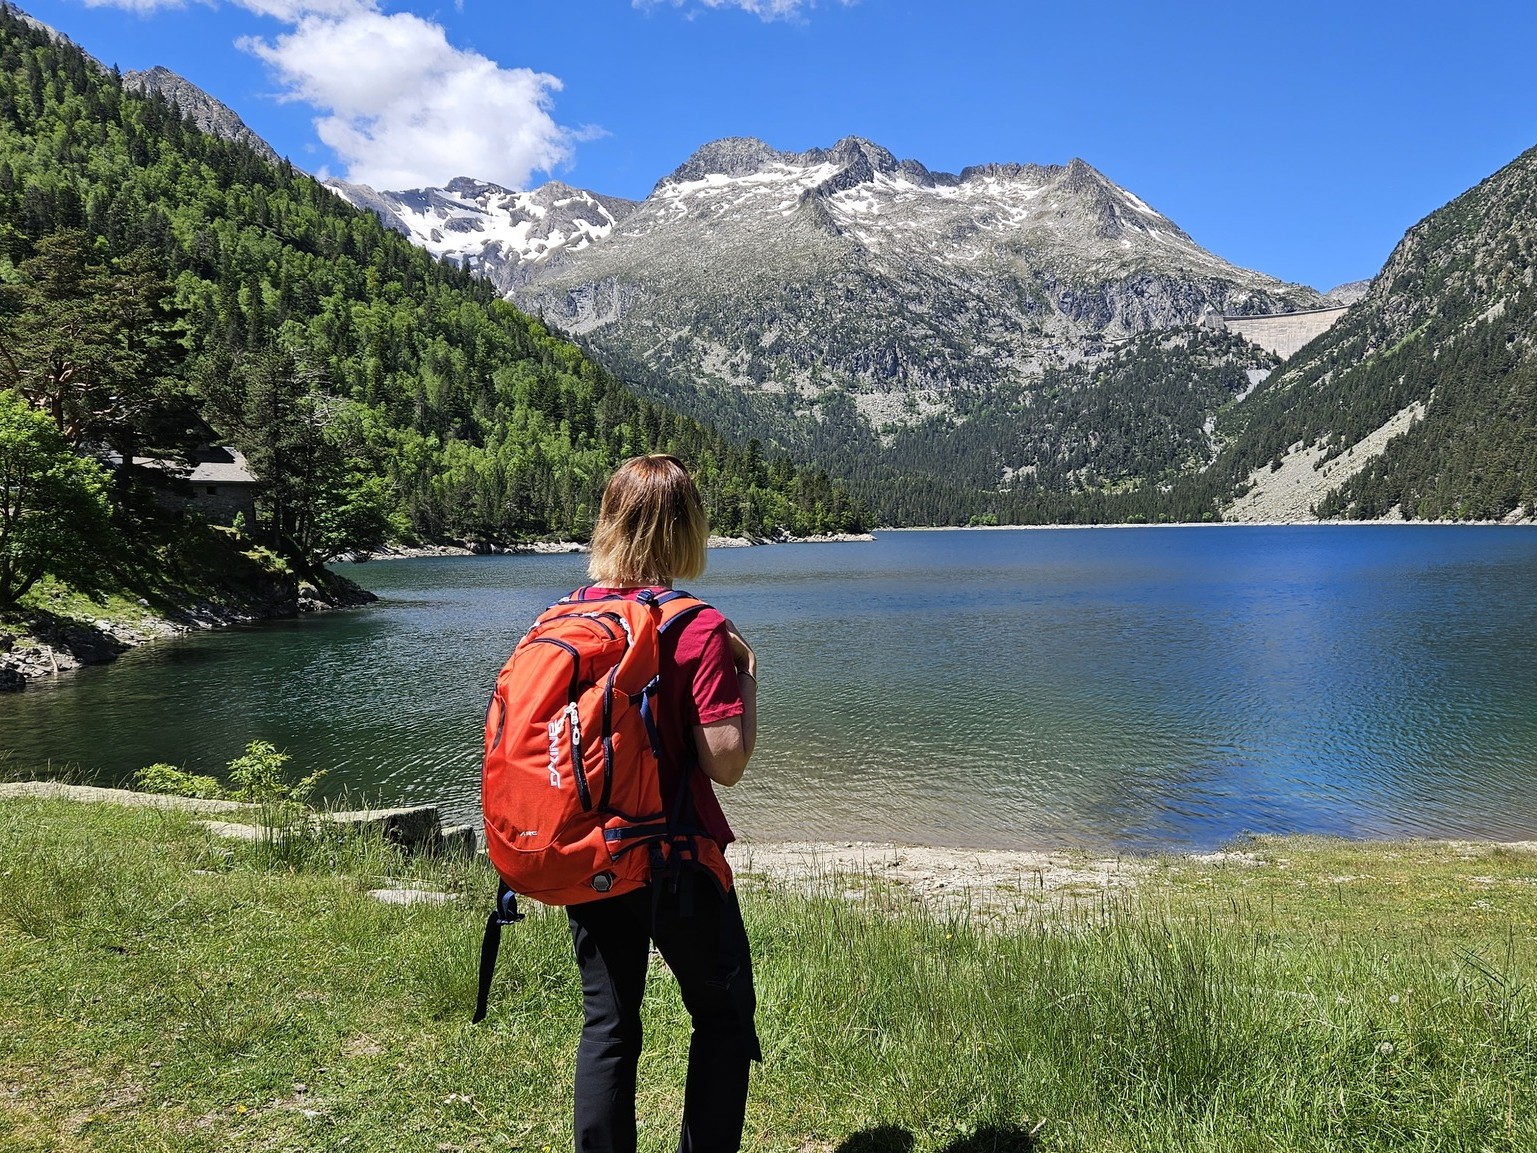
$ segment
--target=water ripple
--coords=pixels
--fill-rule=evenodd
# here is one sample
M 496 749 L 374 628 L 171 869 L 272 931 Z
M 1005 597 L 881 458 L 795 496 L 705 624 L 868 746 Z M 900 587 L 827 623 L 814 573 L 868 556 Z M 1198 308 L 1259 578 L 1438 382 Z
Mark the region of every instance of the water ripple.
M 890 533 L 872 544 L 719 551 L 695 591 L 719 602 L 756 643 L 763 667 L 762 738 L 748 778 L 726 800 L 736 825 L 753 837 L 875 838 L 954 845 L 1079 845 L 1111 850 L 1211 847 L 1245 831 L 1523 838 L 1537 834 L 1537 539 L 1531 529 L 1334 528 Z M 478 806 L 478 744 L 485 699 L 495 672 L 534 612 L 582 580 L 581 557 L 522 557 L 393 562 L 352 570 L 387 598 L 365 612 L 171 643 L 0 702 L 0 746 L 27 760 L 106 762 L 104 776 L 120 779 L 151 759 L 215 769 L 257 736 L 291 750 L 302 767 L 328 769 L 327 788 L 387 802 L 439 800 L 454 818 L 472 819 Z

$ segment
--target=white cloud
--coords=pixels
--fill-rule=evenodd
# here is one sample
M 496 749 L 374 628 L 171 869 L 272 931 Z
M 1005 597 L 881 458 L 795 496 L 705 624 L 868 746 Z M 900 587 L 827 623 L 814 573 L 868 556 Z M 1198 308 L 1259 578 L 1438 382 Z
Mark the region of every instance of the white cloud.
M 314 122 L 318 137 L 338 155 L 348 180 L 390 190 L 439 184 L 463 174 L 519 188 L 526 186 L 533 172 L 548 172 L 571 159 L 573 142 L 595 136 L 593 131 L 575 132 L 556 123 L 551 115 L 553 96 L 562 87 L 558 77 L 521 68 L 504 68 L 488 57 L 450 45 L 443 26 L 408 12 L 382 13 L 377 0 L 226 0 L 231 4 L 290 26 L 275 38 L 244 36 L 236 44 L 268 64 L 281 85 L 280 99 L 306 103 L 321 113 Z M 184 5 L 185 0 L 85 0 L 89 5 L 110 5 L 144 13 Z
M 632 6 L 641 9 L 649 9 L 669 5 L 675 8 L 691 7 L 696 5 L 711 9 L 738 8 L 767 22 L 778 19 L 793 20 L 800 19 L 804 11 L 816 7 L 817 0 L 632 0 Z M 852 6 L 858 0 L 836 0 L 844 6 Z
M 573 134 L 551 119 L 552 95 L 562 86 L 555 76 L 526 69 L 507 69 L 480 54 L 451 46 L 441 26 L 409 13 L 384 14 L 372 0 L 237 0 L 243 6 L 293 23 L 293 29 L 272 41 L 246 37 L 239 44 L 266 62 L 285 85 L 284 97 L 312 105 L 324 114 L 315 121 L 318 136 L 342 159 L 348 179 L 388 190 L 440 184 L 456 175 L 467 175 L 523 188 L 534 171 L 548 171 L 570 159 Z

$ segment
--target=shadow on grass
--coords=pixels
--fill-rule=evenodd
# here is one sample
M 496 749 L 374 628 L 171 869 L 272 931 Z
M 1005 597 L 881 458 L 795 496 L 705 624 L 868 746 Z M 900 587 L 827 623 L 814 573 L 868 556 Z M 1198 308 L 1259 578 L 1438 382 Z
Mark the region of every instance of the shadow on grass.
M 879 1126 L 850 1136 L 835 1149 L 834 1153 L 910 1153 L 915 1139 L 907 1130 L 894 1126 Z
M 969 1135 L 958 1138 L 945 1146 L 940 1153 L 1030 1153 L 1038 1147 L 1029 1130 L 1013 1126 L 987 1126 Z M 835 1153 L 910 1153 L 914 1145 L 914 1137 L 909 1131 L 896 1126 L 880 1126 L 851 1135 L 836 1147 Z

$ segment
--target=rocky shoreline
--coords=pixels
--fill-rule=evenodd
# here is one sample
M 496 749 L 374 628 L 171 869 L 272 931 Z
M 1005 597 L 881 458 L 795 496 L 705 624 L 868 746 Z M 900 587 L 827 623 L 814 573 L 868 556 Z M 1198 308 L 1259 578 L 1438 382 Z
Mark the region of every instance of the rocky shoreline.
M 1155 868 L 1153 859 L 1097 857 L 1069 851 L 959 848 L 876 842 L 738 842 L 732 845 L 728 857 L 737 875 L 821 893 L 830 882 L 837 887 L 829 895 L 852 897 L 868 886 L 881 886 L 910 904 L 940 911 L 984 913 L 1012 910 L 1044 902 L 1057 906 L 1104 899 L 1107 894 L 1129 890 L 1147 878 Z
M 158 612 L 141 598 L 138 613 L 130 619 L 104 616 L 69 616 L 40 609 L 19 609 L 0 613 L 0 693 L 22 691 L 31 681 L 113 661 L 132 648 L 169 638 L 215 629 L 365 605 L 376 600 L 373 594 L 343 577 L 327 572 L 310 580 L 284 579 L 223 599 L 197 598 Z

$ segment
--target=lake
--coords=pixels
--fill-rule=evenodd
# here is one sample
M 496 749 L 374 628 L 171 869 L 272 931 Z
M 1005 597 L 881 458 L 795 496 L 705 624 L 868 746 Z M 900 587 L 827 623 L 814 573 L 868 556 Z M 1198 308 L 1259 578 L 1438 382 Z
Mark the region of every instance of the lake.
M 891 531 L 870 542 L 712 550 L 708 573 L 689 587 L 732 617 L 760 652 L 762 736 L 747 778 L 724 798 L 735 827 L 748 839 L 848 839 L 1023 848 L 1074 846 L 1097 852 L 1211 849 L 1246 831 L 1519 839 L 1537 836 L 1537 529 L 1521 526 L 1330 526 Z M 0 699 L 0 748 L 25 765 L 76 764 L 100 783 L 117 783 L 154 760 L 214 772 L 257 737 L 289 750 L 300 773 L 324 767 L 327 793 L 387 804 L 438 801 L 450 820 L 477 815 L 480 725 L 493 676 L 534 613 L 584 579 L 584 556 L 425 558 L 339 567 L 381 595 L 378 607 L 152 644 L 116 662 Z

